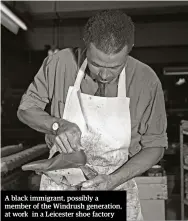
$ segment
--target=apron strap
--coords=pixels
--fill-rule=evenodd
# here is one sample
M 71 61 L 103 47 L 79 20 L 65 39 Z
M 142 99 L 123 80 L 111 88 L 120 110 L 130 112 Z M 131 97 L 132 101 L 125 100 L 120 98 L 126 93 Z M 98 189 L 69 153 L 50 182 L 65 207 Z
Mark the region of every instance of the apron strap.
M 118 88 L 118 97 L 126 97 L 126 78 L 125 67 L 124 67 L 119 77 Z
M 74 87 L 78 90 L 80 90 L 80 86 L 83 78 L 84 78 L 86 66 L 87 66 L 87 58 L 86 58 L 83 63 L 78 72 L 75 83 L 74 82 Z

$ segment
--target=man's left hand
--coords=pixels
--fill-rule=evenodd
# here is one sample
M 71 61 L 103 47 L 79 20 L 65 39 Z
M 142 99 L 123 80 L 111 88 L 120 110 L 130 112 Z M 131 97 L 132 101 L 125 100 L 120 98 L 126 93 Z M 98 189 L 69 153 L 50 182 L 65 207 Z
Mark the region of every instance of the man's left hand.
M 99 175 L 92 179 L 87 181 L 82 184 L 82 190 L 113 190 L 115 187 L 116 186 L 111 175 L 106 175 L 102 174 L 104 175 Z

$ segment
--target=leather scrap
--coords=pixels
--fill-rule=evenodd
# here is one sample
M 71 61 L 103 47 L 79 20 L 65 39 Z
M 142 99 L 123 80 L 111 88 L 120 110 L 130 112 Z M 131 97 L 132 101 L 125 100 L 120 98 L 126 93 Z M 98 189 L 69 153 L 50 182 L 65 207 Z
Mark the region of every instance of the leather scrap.
M 22 166 L 22 170 L 26 171 L 29 170 L 35 171 L 38 172 L 43 172 L 56 170 L 72 168 L 79 168 L 80 166 L 84 166 L 86 163 L 86 156 L 83 150 L 75 152 L 71 153 L 64 154 L 66 153 L 61 153 L 56 156 L 49 159 L 35 161 L 24 165 Z

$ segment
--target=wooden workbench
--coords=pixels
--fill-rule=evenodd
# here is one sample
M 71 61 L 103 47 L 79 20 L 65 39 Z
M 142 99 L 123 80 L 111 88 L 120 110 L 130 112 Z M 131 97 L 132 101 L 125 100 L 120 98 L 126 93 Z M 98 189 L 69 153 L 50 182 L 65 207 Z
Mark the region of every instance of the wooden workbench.
M 167 178 L 166 176 L 160 177 L 146 177 L 142 176 L 144 177 L 139 177 L 135 178 L 139 191 L 139 195 L 141 203 L 143 218 L 144 216 L 144 220 L 165 220 L 165 199 L 166 201 L 168 197 L 167 186 Z

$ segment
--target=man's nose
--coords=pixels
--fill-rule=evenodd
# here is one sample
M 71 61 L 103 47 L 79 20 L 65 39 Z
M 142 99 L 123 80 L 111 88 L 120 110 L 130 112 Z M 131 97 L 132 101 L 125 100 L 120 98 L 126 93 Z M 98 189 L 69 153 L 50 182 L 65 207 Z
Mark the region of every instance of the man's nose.
M 107 69 L 105 69 L 101 70 L 101 72 L 99 74 L 99 76 L 102 78 L 100 79 L 106 80 L 108 76 Z

